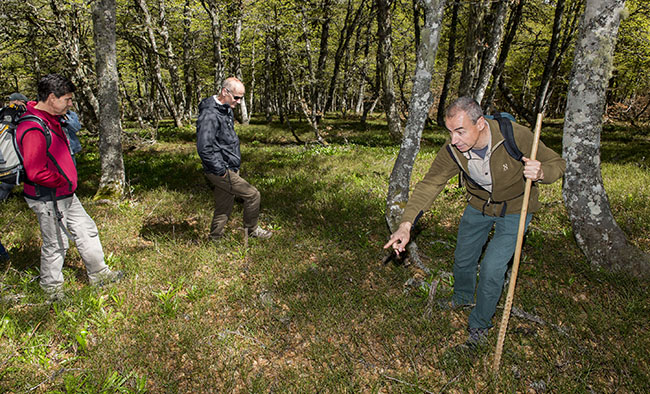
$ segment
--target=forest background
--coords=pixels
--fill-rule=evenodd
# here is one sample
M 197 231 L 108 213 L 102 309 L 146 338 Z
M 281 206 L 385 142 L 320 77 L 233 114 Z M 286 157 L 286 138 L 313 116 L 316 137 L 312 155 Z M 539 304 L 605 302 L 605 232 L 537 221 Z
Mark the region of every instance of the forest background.
M 431 233 L 420 237 L 427 270 L 377 264 L 386 229 L 383 221 L 386 181 L 397 152 L 402 127 L 410 113 L 417 50 L 425 20 L 421 3 L 392 1 L 132 1 L 117 1 L 115 8 L 119 117 L 126 177 L 123 200 L 88 205 L 100 225 L 111 264 L 131 272 L 131 281 L 105 292 L 85 288 L 79 256 L 72 252 L 65 273 L 73 295 L 67 305 L 45 306 L 37 286 L 38 235 L 24 203 L 14 198 L 1 213 L 13 259 L 3 269 L 0 380 L 5 391 L 186 391 L 245 390 L 457 391 L 501 387 L 517 390 L 636 391 L 648 386 L 647 361 L 647 282 L 594 269 L 577 248 L 557 184 L 545 191 L 543 216 L 528 236 L 523 273 L 533 280 L 521 284 L 519 308 L 529 314 L 513 327 L 516 337 L 504 361 L 507 373 L 496 379 L 488 374 L 490 353 L 471 363 L 448 351 L 463 335 L 464 311 L 432 315 L 427 299 L 437 290 L 448 290 L 453 241 L 463 193 L 450 185 L 438 207 L 422 223 Z M 447 2 L 430 88 L 434 98 L 423 135 L 423 146 L 413 176 L 419 179 L 445 138 L 440 116 L 446 103 L 460 94 L 474 95 L 487 111 L 510 111 L 523 123 L 533 123 L 536 112 L 546 113 L 544 140 L 558 151 L 576 40 L 585 2 L 580 0 L 474 1 Z M 107 155 L 100 141 L 101 81 L 97 72 L 93 1 L 3 1 L 0 5 L 0 90 L 5 96 L 17 90 L 34 98 L 36 80 L 47 72 L 61 72 L 78 85 L 77 104 L 83 122 L 80 194 L 88 201 L 101 185 L 99 160 Z M 650 4 L 628 0 L 619 30 L 606 97 L 603 142 L 603 175 L 616 218 L 633 245 L 648 253 L 647 171 L 648 121 L 650 117 Z M 266 221 L 279 235 L 270 245 L 249 244 L 237 233 L 215 249 L 203 237 L 210 214 L 209 190 L 200 181 L 200 164 L 193 147 L 197 101 L 216 92 L 222 78 L 233 75 L 243 79 L 248 93 L 238 114 L 248 175 L 266 197 Z

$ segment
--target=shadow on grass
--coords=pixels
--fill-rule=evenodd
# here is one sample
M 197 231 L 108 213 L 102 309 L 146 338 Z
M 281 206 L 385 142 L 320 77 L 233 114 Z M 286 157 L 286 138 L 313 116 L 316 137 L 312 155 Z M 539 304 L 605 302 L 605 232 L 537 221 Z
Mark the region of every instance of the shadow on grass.
M 152 217 L 145 220 L 140 231 L 140 236 L 145 239 L 151 241 L 155 240 L 159 238 L 176 239 L 188 241 L 200 239 L 203 235 L 199 225 L 195 220 L 188 219 L 180 220 L 173 218 L 166 218 Z

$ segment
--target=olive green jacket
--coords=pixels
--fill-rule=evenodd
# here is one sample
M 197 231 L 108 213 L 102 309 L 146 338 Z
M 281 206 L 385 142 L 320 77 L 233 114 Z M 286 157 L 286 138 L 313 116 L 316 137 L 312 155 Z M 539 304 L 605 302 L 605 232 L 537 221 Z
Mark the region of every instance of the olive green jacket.
M 510 156 L 505 148 L 504 139 L 500 131 L 498 121 L 486 119 L 490 127 L 491 137 L 491 150 L 490 167 L 492 179 L 492 193 L 475 184 L 469 177 L 468 159 L 448 141 L 439 151 L 424 179 L 417 184 L 405 208 L 401 222 L 415 223 L 417 217 L 430 208 L 433 202 L 451 178 L 460 173 L 461 182 L 466 189 L 466 195 L 469 205 L 490 216 L 500 216 L 507 214 L 520 213 L 523 200 L 525 181 L 523 174 L 524 164 Z M 541 162 L 544 176 L 543 181 L 533 182 L 528 209 L 529 213 L 535 212 L 540 206 L 538 199 L 539 192 L 536 183 L 550 184 L 562 176 L 566 165 L 564 159 L 540 141 L 536 159 Z M 517 145 L 525 157 L 530 157 L 534 136 L 528 128 L 513 122 L 513 133 Z

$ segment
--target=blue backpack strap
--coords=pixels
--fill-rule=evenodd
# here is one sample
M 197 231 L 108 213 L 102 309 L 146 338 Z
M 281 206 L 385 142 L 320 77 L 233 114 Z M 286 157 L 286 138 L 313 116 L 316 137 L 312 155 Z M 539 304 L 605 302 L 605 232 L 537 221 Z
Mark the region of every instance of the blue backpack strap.
M 504 144 L 505 148 L 509 155 L 519 161 L 522 161 L 523 153 L 519 149 L 514 138 L 512 123 L 513 122 L 509 119 L 513 116 L 503 116 L 503 113 L 498 112 L 493 115 L 493 119 L 497 120 L 499 124 L 501 134 L 504 138 Z

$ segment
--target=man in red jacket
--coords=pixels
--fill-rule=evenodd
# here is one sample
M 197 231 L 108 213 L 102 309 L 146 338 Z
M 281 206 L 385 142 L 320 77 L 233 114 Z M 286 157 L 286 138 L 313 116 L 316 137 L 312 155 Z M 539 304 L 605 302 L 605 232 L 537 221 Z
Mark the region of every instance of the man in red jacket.
M 17 139 L 20 152 L 22 153 L 27 180 L 24 186 L 24 194 L 28 205 L 36 214 L 39 222 L 43 244 L 41 248 L 40 277 L 40 285 L 52 301 L 63 298 L 63 281 L 62 268 L 68 245 L 68 237 L 74 241 L 85 265 L 90 283 L 98 286 L 119 280 L 123 277 L 122 271 L 113 271 L 105 264 L 103 252 L 96 225 L 86 212 L 75 194 L 77 186 L 77 171 L 71 155 L 69 142 L 59 120 L 72 106 L 73 94 L 77 88 L 68 79 L 56 74 L 50 74 L 45 76 L 38 82 L 38 102 L 28 102 L 26 111 L 17 128 Z M 29 114 L 38 117 L 29 119 Z

